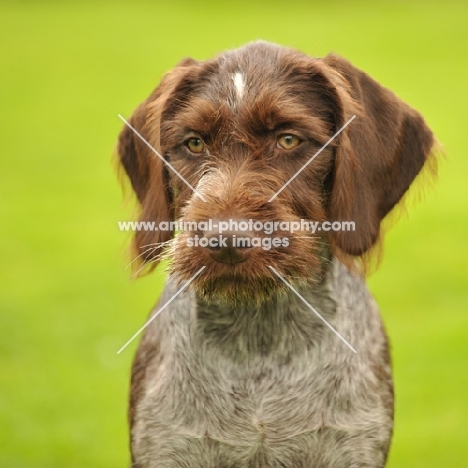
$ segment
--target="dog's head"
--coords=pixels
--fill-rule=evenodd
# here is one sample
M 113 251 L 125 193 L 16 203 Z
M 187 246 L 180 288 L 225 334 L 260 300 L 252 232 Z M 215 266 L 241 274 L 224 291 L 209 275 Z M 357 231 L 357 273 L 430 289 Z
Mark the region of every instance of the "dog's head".
M 144 264 L 155 265 L 161 253 L 169 248 L 174 271 L 180 278 L 189 280 L 203 265 L 204 269 L 194 283 L 204 294 L 226 297 L 253 297 L 255 290 L 264 298 L 281 283 L 270 267 L 288 280 L 319 277 L 323 256 L 331 251 L 338 256 L 363 256 L 378 240 L 382 221 L 403 196 L 425 163 L 434 144 L 433 135 L 419 114 L 367 75 L 340 57 L 311 58 L 297 51 L 258 41 L 205 62 L 187 59 L 166 75 L 153 93 L 134 113 L 120 135 L 118 151 L 124 168 L 141 205 L 141 220 L 160 222 L 178 220 L 198 222 L 213 220 L 214 225 L 182 231 L 174 238 L 174 229 L 138 231 L 134 239 L 135 251 Z M 261 229 L 252 231 L 253 222 L 297 222 L 302 219 L 317 222 L 354 222 L 355 231 L 308 231 L 284 232 L 277 223 L 268 235 Z M 251 223 L 246 231 L 230 226 L 227 231 L 228 248 L 214 247 L 199 241 L 223 237 L 217 224 L 229 220 Z M 234 247 L 233 239 L 240 236 L 257 242 L 256 247 Z

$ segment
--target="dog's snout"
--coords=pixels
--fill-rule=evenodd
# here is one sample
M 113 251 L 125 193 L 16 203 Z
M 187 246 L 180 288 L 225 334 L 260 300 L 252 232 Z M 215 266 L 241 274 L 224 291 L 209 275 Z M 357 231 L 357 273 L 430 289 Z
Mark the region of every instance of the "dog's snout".
M 218 228 L 203 232 L 203 236 L 206 240 L 205 244 L 205 248 L 209 250 L 211 256 L 216 262 L 234 265 L 235 264 L 241 263 L 247 260 L 251 246 L 251 241 L 254 236 L 251 232 L 238 230 L 234 229 L 222 230 Z

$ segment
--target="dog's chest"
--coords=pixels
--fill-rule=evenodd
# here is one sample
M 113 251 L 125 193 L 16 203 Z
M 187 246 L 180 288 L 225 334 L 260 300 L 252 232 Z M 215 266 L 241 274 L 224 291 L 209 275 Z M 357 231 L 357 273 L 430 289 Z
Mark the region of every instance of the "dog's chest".
M 245 325 L 240 315 L 233 321 L 229 313 L 196 310 L 196 302 L 191 299 L 185 304 L 182 300 L 158 325 L 164 329 L 161 345 L 166 352 L 162 361 L 154 371 L 149 365 L 146 377 L 145 394 L 138 407 L 137 422 L 132 430 L 134 455 L 145 461 L 144 467 L 217 467 L 274 467 L 283 468 L 352 466 L 359 459 L 370 457 L 380 461 L 383 451 L 375 447 L 391 423 L 389 414 L 383 406 L 379 389 L 366 352 L 355 355 L 319 320 L 310 314 L 303 320 L 295 313 L 294 318 L 272 314 L 247 318 Z M 380 325 L 380 320 L 365 320 L 356 309 L 356 321 L 342 320 L 328 294 L 319 295 L 317 307 L 332 324 L 346 333 L 352 333 L 353 323 L 361 334 L 370 327 L 375 336 Z M 367 442 L 363 442 L 367 433 L 372 435 Z
M 378 401 L 371 395 L 363 396 L 363 386 L 343 383 L 354 381 L 346 369 L 331 370 L 329 366 L 314 366 L 317 356 L 311 351 L 301 362 L 296 358 L 293 368 L 286 363 L 279 364 L 265 357 L 262 361 L 253 362 L 242 373 L 238 368 L 230 367 L 222 359 L 214 366 L 214 356 L 198 356 L 201 360 L 189 359 L 184 362 L 170 362 L 164 370 L 166 377 L 165 381 L 149 387 L 137 429 L 144 432 L 145 455 L 150 462 L 147 467 L 189 467 L 193 468 L 272 467 L 293 468 L 315 466 L 336 466 L 327 464 L 315 465 L 323 457 L 328 458 L 326 447 L 333 447 L 339 439 L 345 448 L 350 440 L 360 437 L 376 423 L 384 423 Z M 356 456 L 350 449 L 335 447 L 337 457 L 351 464 Z M 375 414 L 369 416 L 369 407 L 361 414 L 362 398 L 368 398 L 374 407 Z M 308 364 L 306 357 L 312 358 Z M 209 358 L 213 363 L 207 365 Z
M 337 392 L 335 387 L 339 381 L 338 375 L 327 375 L 319 369 L 297 363 L 293 371 L 286 371 L 287 364 L 277 366 L 266 358 L 262 363 L 251 363 L 250 369 L 240 372 L 221 363 L 217 371 L 190 359 L 183 364 L 172 363 L 172 369 L 164 385 L 159 385 L 159 391 L 147 394 L 144 412 L 146 456 L 154 460 L 147 466 L 216 468 L 229 467 L 274 467 L 293 468 L 309 466 L 313 453 L 317 454 L 323 438 L 332 438 L 332 433 L 345 435 L 349 428 L 355 426 L 356 414 L 350 394 L 347 390 Z

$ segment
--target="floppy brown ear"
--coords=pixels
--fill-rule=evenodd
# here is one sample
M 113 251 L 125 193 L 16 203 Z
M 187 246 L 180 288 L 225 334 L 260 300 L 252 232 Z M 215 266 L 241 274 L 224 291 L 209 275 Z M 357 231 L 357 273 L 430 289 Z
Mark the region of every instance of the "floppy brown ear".
M 421 115 L 398 98 L 389 90 L 381 86 L 377 82 L 345 60 L 335 55 L 330 55 L 323 59 L 324 63 L 343 78 L 349 86 L 344 94 L 351 98 L 339 104 L 348 108 L 341 115 L 359 114 L 343 132 L 336 148 L 332 190 L 329 205 L 329 218 L 333 220 L 355 222 L 355 232 L 333 232 L 332 242 L 340 249 L 348 254 L 359 256 L 366 252 L 379 238 L 381 221 L 400 200 L 424 165 L 434 145 L 434 137 Z M 337 130 L 346 122 L 342 121 L 337 124 Z
M 140 221 L 154 222 L 158 224 L 163 221 L 173 221 L 173 212 L 171 204 L 171 194 L 169 183 L 168 171 L 163 161 L 136 133 L 132 128 L 125 124 L 119 136 L 117 149 L 121 165 L 124 169 L 141 206 Z M 161 118 L 167 100 L 171 95 L 182 77 L 187 73 L 188 68 L 196 62 L 191 59 L 186 59 L 164 77 L 160 84 L 152 93 L 134 112 L 128 122 L 161 156 L 160 137 Z M 141 263 L 151 262 L 153 268 L 158 262 L 158 257 L 163 249 L 163 243 L 171 239 L 173 232 L 165 230 L 142 230 L 135 232 L 133 243 L 134 252 L 139 258 Z

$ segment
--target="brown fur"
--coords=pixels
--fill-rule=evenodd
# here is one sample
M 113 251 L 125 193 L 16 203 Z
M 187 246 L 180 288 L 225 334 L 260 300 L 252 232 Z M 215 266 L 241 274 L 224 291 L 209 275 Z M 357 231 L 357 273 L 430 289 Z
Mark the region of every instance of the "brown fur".
M 323 59 L 311 58 L 297 51 L 259 42 L 204 62 L 185 60 L 165 76 L 160 85 L 131 117 L 130 122 L 159 153 L 205 198 L 205 203 L 126 126 L 121 133 L 118 148 L 121 161 L 141 205 L 141 220 L 156 221 L 180 220 L 191 221 L 242 219 L 292 221 L 303 219 L 318 221 L 355 221 L 356 232 L 331 232 L 312 235 L 306 232 L 289 233 L 290 246 L 268 249 L 247 249 L 245 261 L 233 265 L 213 260 L 213 252 L 203 247 L 187 247 L 188 232 L 140 231 L 134 237 L 134 250 L 141 260 L 141 267 L 153 268 L 164 254 L 171 260 L 171 276 L 175 281 L 190 280 L 203 264 L 205 270 L 191 284 L 198 301 L 199 321 L 203 322 L 203 312 L 218 304 L 239 314 L 263 311 L 292 300 L 286 287 L 271 270 L 271 266 L 306 295 L 321 297 L 322 287 L 332 281 L 330 262 L 340 260 L 350 266 L 365 255 L 379 240 L 382 221 L 402 198 L 430 155 L 435 139 L 421 116 L 389 91 L 342 58 L 331 54 Z M 136 409 L 149 390 L 143 376 L 150 366 L 156 372 L 162 361 L 158 331 L 148 332 L 135 360 L 132 382 L 131 425 L 137 427 Z M 388 349 L 383 343 L 378 356 L 363 364 L 376 379 L 375 390 L 387 402 L 384 406 L 392 414 L 392 396 L 385 383 L 390 379 Z M 357 118 L 272 201 L 268 201 L 354 114 Z M 277 135 L 290 132 L 297 134 L 303 142 L 293 150 L 287 151 L 276 148 Z M 193 136 L 205 141 L 206 151 L 199 155 L 190 153 L 185 144 Z M 242 72 L 245 80 L 245 91 L 241 97 L 234 95 L 232 74 Z M 269 464 L 267 455 L 257 455 L 250 466 L 291 466 Z M 343 466 L 382 466 L 380 455 L 374 464 L 354 465 L 343 455 Z M 377 325 L 372 333 L 385 344 L 382 327 Z M 374 310 L 363 291 L 362 310 Z M 382 453 L 387 453 L 389 438 L 388 434 L 382 443 Z M 316 467 L 332 466 L 326 457 Z M 347 283 L 346 274 L 336 274 Z M 233 343 L 231 348 L 233 357 L 237 352 Z M 142 458 L 141 446 L 135 443 Z

